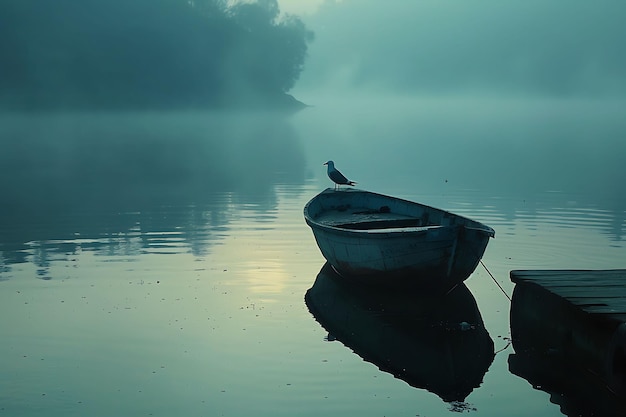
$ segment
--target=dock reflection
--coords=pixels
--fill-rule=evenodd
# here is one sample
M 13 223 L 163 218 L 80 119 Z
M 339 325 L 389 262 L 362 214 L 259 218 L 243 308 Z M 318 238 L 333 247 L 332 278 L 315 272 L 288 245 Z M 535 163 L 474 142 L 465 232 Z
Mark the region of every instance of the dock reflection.
M 306 304 L 317 321 L 334 337 L 367 361 L 403 380 L 413 387 L 426 389 L 448 402 L 463 401 L 480 384 L 494 357 L 494 344 L 485 327 L 474 297 L 465 285 L 461 284 L 445 296 L 435 297 L 420 293 L 416 290 L 405 290 L 399 291 L 360 287 L 343 282 L 328 263 L 319 272 L 314 284 L 305 295 Z
M 626 415 L 626 404 L 622 398 L 608 390 L 604 384 L 593 374 L 580 369 L 577 365 L 560 360 L 553 355 L 531 355 L 526 352 L 511 354 L 508 359 L 509 368 L 510 372 L 528 381 L 534 388 L 550 394 L 550 402 L 559 406 L 561 413 L 567 416 L 584 417 L 600 416 L 607 417 L 622 417 Z
M 623 270 L 586 271 L 532 270 L 528 271 L 511 271 L 511 278 L 516 284 L 512 299 L 510 315 L 512 341 L 515 352 L 509 356 L 508 361 L 510 372 L 528 381 L 534 388 L 549 393 L 551 402 L 559 406 L 563 415 L 580 417 L 593 416 L 613 417 L 626 416 L 626 329 L 623 308 Z

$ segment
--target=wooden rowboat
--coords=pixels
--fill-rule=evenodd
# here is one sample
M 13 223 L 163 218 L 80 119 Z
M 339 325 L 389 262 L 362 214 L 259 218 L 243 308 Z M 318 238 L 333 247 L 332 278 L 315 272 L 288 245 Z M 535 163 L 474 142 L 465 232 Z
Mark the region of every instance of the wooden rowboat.
M 479 222 L 440 209 L 393 197 L 356 189 L 344 189 L 337 191 L 329 188 L 317 195 L 307 203 L 304 209 L 305 221 L 311 228 L 321 253 L 337 272 L 342 276 L 372 283 L 405 283 L 437 289 L 448 290 L 469 277 L 480 261 L 490 239 L 496 235 L 493 229 Z

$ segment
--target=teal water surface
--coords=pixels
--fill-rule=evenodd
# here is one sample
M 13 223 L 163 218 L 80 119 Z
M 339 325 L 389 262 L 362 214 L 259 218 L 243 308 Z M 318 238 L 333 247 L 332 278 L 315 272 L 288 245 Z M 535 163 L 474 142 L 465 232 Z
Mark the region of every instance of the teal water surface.
M 625 268 L 626 199 L 622 193 L 626 172 L 621 160 L 626 153 L 624 107 L 614 103 L 542 102 L 398 102 L 324 103 L 288 118 L 272 115 L 152 114 L 4 115 L 1 133 L 0 308 L 0 416 L 200 416 L 289 415 L 438 416 L 460 411 L 479 416 L 560 416 L 570 411 L 555 397 L 509 371 L 509 301 L 491 278 L 491 273 L 509 296 L 514 288 L 507 277 L 511 269 L 596 269 Z M 313 316 L 303 299 L 325 264 L 301 215 L 304 204 L 318 192 L 331 185 L 321 164 L 330 159 L 362 188 L 423 202 L 483 221 L 497 231 L 483 258 L 486 268 L 479 266 L 466 283 L 496 352 L 479 385 L 460 401 L 453 401 L 394 377 L 333 337 Z

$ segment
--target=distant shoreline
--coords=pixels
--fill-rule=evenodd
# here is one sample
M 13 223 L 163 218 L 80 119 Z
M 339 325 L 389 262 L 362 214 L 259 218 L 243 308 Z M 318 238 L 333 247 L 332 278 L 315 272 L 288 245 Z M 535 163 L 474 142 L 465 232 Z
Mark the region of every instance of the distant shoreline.
M 219 100 L 211 99 L 184 101 L 178 101 L 174 100 L 166 102 L 158 100 L 151 100 L 144 98 L 127 100 L 122 97 L 104 100 L 58 100 L 27 97 L 15 97 L 3 100 L 0 104 L 0 112 L 17 112 L 50 113 L 68 111 L 186 111 L 209 110 L 250 111 L 263 110 L 296 112 L 308 107 L 308 105 L 300 101 L 290 94 L 282 93 L 269 95 L 256 95 L 245 98 L 233 96 Z

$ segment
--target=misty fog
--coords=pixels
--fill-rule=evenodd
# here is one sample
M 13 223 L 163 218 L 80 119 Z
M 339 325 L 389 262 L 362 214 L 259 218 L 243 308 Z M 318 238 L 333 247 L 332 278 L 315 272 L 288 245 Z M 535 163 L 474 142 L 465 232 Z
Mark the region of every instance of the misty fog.
M 0 4 L 0 51 L 9 58 L 0 69 L 0 105 L 6 110 L 0 132 L 3 177 L 16 180 L 5 182 L 4 193 L 16 213 L 21 207 L 34 207 L 41 196 L 46 207 L 54 201 L 132 201 L 188 191 L 187 197 L 209 190 L 235 188 L 265 179 L 268 188 L 279 171 L 290 170 L 289 181 L 319 176 L 318 162 L 334 159 L 371 184 L 418 178 L 418 189 L 427 179 L 435 189 L 441 180 L 459 178 L 465 187 L 479 187 L 494 193 L 527 188 L 575 188 L 568 178 L 585 163 L 594 168 L 576 187 L 612 194 L 625 176 L 615 149 L 624 139 L 623 102 L 626 91 L 626 59 L 620 48 L 626 32 L 622 23 L 626 7 L 614 2 L 453 2 L 348 0 L 323 2 L 316 11 L 300 17 L 282 13 L 276 0 L 249 2 L 162 0 L 129 2 L 8 0 Z M 95 194 L 86 199 L 83 190 Z M 74 189 L 79 181 L 83 191 Z
M 47 217 L 52 221 L 57 216 L 64 216 L 69 212 L 90 212 L 97 213 L 150 210 L 163 205 L 202 204 L 211 199 L 213 193 L 234 190 L 243 191 L 252 198 L 267 195 L 274 182 L 300 184 L 304 178 L 304 158 L 300 144 L 293 129 L 284 119 L 273 114 L 249 114 L 241 124 L 241 115 L 196 113 L 139 113 L 124 113 L 80 114 L 65 113 L 1 116 L 0 121 L 0 175 L 3 179 L 1 216 L 3 225 L 14 224 Z
M 552 1 L 501 2 L 493 1 L 459 2 L 345 0 L 324 2 L 317 11 L 302 18 L 315 33 L 306 64 L 294 95 L 315 106 L 296 116 L 300 124 L 312 120 L 301 130 L 304 143 L 321 142 L 319 161 L 332 157 L 352 171 L 384 188 L 395 182 L 415 181 L 418 189 L 427 181 L 431 190 L 440 189 L 445 180 L 462 182 L 462 187 L 482 189 L 486 194 L 500 195 L 555 190 L 581 192 L 591 202 L 598 194 L 621 200 L 621 185 L 626 179 L 622 161 L 626 131 L 626 56 L 621 52 L 626 33 L 626 6 L 616 2 Z
M 8 0 L 0 2 L 0 52 L 5 58 L 0 68 L 0 195 L 0 229 L 7 245 L 62 235 L 68 238 L 79 229 L 96 236 L 102 230 L 93 230 L 93 219 L 121 212 L 150 213 L 164 206 L 206 205 L 216 193 L 238 192 L 231 198 L 265 206 L 271 199 L 274 182 L 294 184 L 303 182 L 305 165 L 300 142 L 287 117 L 304 105 L 288 93 L 302 71 L 308 43 L 313 35 L 296 16 L 282 16 L 276 0 L 266 0 L 255 3 L 237 3 L 221 0 L 80 1 Z M 128 230 L 133 224 L 112 226 Z M 46 224 L 49 230 L 43 232 L 39 225 Z
M 298 90 L 329 88 L 341 94 L 348 92 L 364 94 L 438 96 L 479 95 L 496 96 L 623 97 L 626 92 L 626 56 L 623 52 L 623 43 L 626 33 L 623 23 L 626 17 L 626 5 L 620 2 L 554 1 L 535 0 L 506 2 L 486 0 L 466 2 L 344 0 L 325 2 L 316 14 L 304 16 L 304 21 L 317 35 L 311 46 L 305 70 L 297 86 Z
M 276 0 L 247 3 L 171 0 L 126 2 L 9 0 L 0 4 L 0 51 L 11 58 L 0 69 L 0 103 L 4 110 L 0 134 L 5 219 L 36 212 L 61 211 L 73 206 L 137 208 L 177 201 L 198 202 L 215 190 L 269 190 L 275 181 L 300 182 L 323 175 L 319 163 L 333 158 L 366 188 L 404 184 L 403 189 L 438 190 L 442 184 L 481 189 L 489 196 L 523 192 L 524 196 L 543 190 L 570 190 L 615 197 L 626 176 L 621 161 L 624 134 L 623 102 L 626 91 L 626 59 L 620 48 L 626 32 L 622 23 L 626 8 L 619 3 L 558 2 L 428 2 L 349 0 L 323 2 L 316 11 L 301 17 L 282 13 Z

